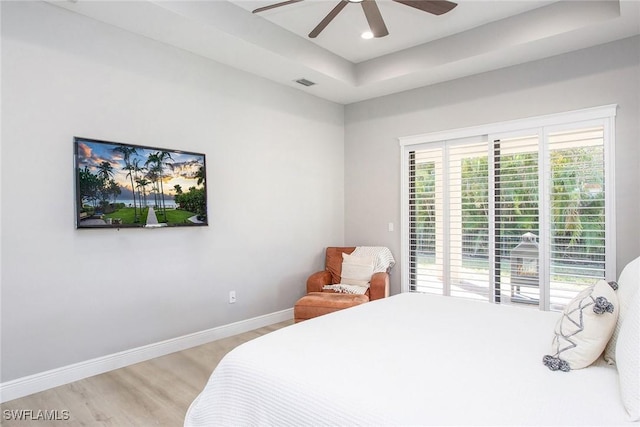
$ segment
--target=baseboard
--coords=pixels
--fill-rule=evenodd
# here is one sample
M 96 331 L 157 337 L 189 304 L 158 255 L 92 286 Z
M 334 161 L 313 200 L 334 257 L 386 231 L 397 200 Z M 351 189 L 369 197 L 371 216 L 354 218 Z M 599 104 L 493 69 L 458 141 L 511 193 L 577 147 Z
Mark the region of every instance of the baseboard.
M 293 308 L 261 316 L 198 332 L 156 343 L 70 365 L 2 383 L 0 385 L 0 403 L 2 403 L 59 386 L 158 357 L 249 331 L 293 318 Z

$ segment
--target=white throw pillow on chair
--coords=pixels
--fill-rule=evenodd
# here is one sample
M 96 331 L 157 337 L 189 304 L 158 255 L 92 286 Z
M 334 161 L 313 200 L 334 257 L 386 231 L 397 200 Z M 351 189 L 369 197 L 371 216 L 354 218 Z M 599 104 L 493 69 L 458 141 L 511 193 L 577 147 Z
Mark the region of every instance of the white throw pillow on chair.
M 343 253 L 343 260 L 341 274 L 341 284 L 355 285 L 360 286 L 368 286 L 374 269 L 375 261 L 374 257 L 361 257 Z

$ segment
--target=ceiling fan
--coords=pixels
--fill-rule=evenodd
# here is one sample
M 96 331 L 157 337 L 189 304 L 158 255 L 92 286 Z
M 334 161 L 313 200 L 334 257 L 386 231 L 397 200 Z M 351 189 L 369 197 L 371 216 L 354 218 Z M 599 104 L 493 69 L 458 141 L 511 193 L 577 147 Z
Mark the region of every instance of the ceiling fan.
M 309 34 L 309 38 L 316 38 L 325 28 L 342 10 L 348 3 L 361 3 L 366 18 L 372 33 L 375 38 L 383 37 L 389 34 L 384 21 L 375 0 L 341 0 L 325 17 Z M 444 0 L 393 0 L 393 1 L 436 15 L 441 15 L 448 12 L 458 5 L 456 3 Z M 255 9 L 252 13 L 257 13 L 283 6 L 299 2 L 304 0 L 289 0 Z

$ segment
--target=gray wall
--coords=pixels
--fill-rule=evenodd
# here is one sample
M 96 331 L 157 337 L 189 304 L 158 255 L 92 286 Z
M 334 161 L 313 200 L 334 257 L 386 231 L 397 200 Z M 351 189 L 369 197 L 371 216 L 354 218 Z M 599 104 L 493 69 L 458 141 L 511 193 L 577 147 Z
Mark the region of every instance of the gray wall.
M 344 243 L 343 172 L 344 107 L 264 80 L 41 2 L 2 2 L 2 138 L 1 165 L 2 183 L 1 290 L 2 382 L 292 307 L 305 290 L 306 275 L 323 267 L 323 247 Z M 73 135 L 206 153 L 210 226 L 191 229 L 75 230 L 74 225 Z M 229 290 L 237 291 L 237 304 L 230 305 L 227 301 Z
M 617 264 L 618 272 L 630 260 L 640 255 L 640 230 L 637 225 L 640 209 L 640 36 L 551 58 L 350 105 L 346 107 L 345 158 L 345 244 L 377 244 L 389 246 L 399 262 L 401 249 L 400 234 L 400 156 L 399 137 L 460 128 L 610 104 L 619 104 L 616 122 L 616 186 Z M 392 271 L 392 294 L 400 291 L 400 265 Z M 388 222 L 394 222 L 395 231 L 388 232 Z

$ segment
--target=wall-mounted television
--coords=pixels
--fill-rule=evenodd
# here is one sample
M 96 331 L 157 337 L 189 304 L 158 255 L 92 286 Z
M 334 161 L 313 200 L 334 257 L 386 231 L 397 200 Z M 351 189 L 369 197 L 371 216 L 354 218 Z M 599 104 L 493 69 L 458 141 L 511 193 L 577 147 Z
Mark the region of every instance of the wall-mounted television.
M 76 216 L 77 229 L 102 228 L 202 226 L 208 225 L 207 215 L 206 166 L 204 154 L 178 150 L 74 137 Z

